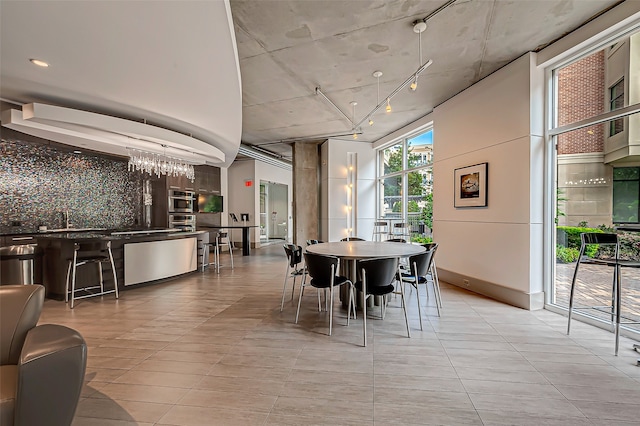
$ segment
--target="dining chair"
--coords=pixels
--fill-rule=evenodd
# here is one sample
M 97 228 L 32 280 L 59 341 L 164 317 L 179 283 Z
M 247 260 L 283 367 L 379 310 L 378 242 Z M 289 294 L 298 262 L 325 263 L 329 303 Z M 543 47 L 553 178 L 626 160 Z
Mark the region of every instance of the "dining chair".
M 435 279 L 429 280 L 428 277 L 437 247 L 435 244 L 431 249 L 419 254 L 415 255 L 409 257 L 409 264 L 411 269 L 411 273 L 402 272 L 399 276 L 400 285 L 403 289 L 405 283 L 411 284 L 416 290 L 416 294 L 420 323 L 420 329 L 423 330 L 420 296 L 419 285 L 424 284 L 426 289 L 427 299 L 428 301 L 428 285 L 430 280 L 432 282 L 434 295 L 438 316 L 440 316 L 440 305 L 439 301 L 440 297 L 439 286 Z
M 307 245 L 312 245 L 316 244 L 323 243 L 323 241 L 315 239 L 310 239 L 306 240 L 306 242 Z
M 405 243 L 408 241 L 402 238 L 392 238 L 390 239 L 384 241 L 387 242 L 394 242 Z
M 619 254 L 620 249 L 619 244 L 618 235 L 614 233 L 581 233 L 581 245 L 572 280 L 569 298 L 569 308 L 567 328 L 567 335 L 569 335 L 572 315 L 574 310 L 585 309 L 595 309 L 603 312 L 607 312 L 610 316 L 615 335 L 615 355 L 618 356 L 619 342 L 619 330 L 621 322 L 621 268 L 625 267 L 640 268 L 640 262 L 631 260 L 620 259 Z M 574 298 L 580 265 L 586 263 L 613 267 L 613 275 L 611 301 L 611 305 L 601 306 L 574 307 Z M 584 254 L 589 247 L 593 247 L 595 244 L 604 255 L 601 257 L 590 257 Z M 622 324 L 637 324 L 638 322 L 627 321 Z
M 348 241 L 366 241 L 365 239 L 357 237 L 346 237 L 340 240 L 341 241 L 343 242 Z
M 428 275 L 434 282 L 434 286 L 437 287 L 437 301 L 441 309 L 442 307 L 442 301 L 440 295 L 440 290 L 439 281 L 437 273 L 436 260 L 436 255 L 435 250 L 431 260 L 431 266 Z M 425 243 L 421 245 L 427 250 L 430 250 L 435 247 L 437 250 L 438 244 L 434 242 L 429 243 Z M 429 296 L 427 292 L 427 301 Z
M 381 309 L 381 319 L 385 318 L 387 299 L 388 294 L 393 293 L 395 288 L 394 283 L 396 279 L 396 274 L 400 274 L 398 258 L 373 258 L 359 261 L 358 266 L 360 273 L 361 279 L 355 283 L 354 288 L 362 292 L 363 296 L 363 345 L 367 347 L 367 333 L 366 329 L 367 313 L 367 299 L 372 296 L 382 296 Z M 409 327 L 403 286 L 400 285 L 402 301 L 402 306 L 404 314 L 408 337 L 411 337 Z M 350 311 L 353 298 L 350 294 L 348 312 Z
M 334 288 L 347 284 L 350 286 L 349 298 L 353 297 L 352 289 L 353 285 L 352 281 L 345 277 L 338 275 L 338 269 L 339 261 L 338 257 L 321 255 L 305 252 L 304 259 L 307 270 L 307 274 L 304 275 L 299 292 L 298 308 L 297 309 L 295 323 L 298 323 L 301 302 L 305 286 L 310 285 L 318 290 L 318 299 L 319 311 L 321 311 L 321 307 L 319 289 L 329 289 L 330 294 L 328 312 L 329 310 L 329 337 L 332 333 Z M 349 322 L 350 309 L 347 316 L 347 326 Z M 353 311 L 355 319 L 355 302 Z M 307 284 L 307 277 L 311 278 Z
M 283 310 L 287 282 L 289 279 L 293 279 L 292 290 L 292 294 L 291 298 L 293 301 L 296 282 L 296 278 L 306 273 L 305 267 L 299 268 L 300 263 L 302 263 L 302 247 L 291 244 L 285 244 L 284 248 L 287 258 L 287 266 L 283 286 L 281 305 L 281 313 Z

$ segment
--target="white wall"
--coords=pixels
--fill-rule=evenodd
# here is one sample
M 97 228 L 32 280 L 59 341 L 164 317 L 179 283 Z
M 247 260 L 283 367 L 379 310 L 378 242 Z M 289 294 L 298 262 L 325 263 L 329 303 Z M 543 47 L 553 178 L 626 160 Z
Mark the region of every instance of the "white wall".
M 451 273 L 444 276 L 468 288 L 526 307 L 528 298 L 530 306 L 542 307 L 542 252 L 543 175 L 544 153 L 542 136 L 533 132 L 541 133 L 542 105 L 534 101 L 536 112 L 532 113 L 532 88 L 543 93 L 541 74 L 535 67 L 535 54 L 527 54 L 434 109 L 434 238 L 439 243 L 438 256 L 438 268 Z M 454 169 L 484 162 L 488 162 L 488 206 L 484 208 L 454 208 Z M 502 288 L 513 290 L 500 295 Z
M 320 185 L 321 189 L 320 210 L 320 239 L 327 241 L 337 241 L 347 236 L 346 228 L 347 224 L 346 202 L 347 198 L 346 186 L 347 168 L 347 153 L 352 152 L 357 153 L 357 164 L 356 168 L 357 178 L 356 187 L 357 201 L 356 228 L 352 234 L 366 239 L 371 238 L 375 213 L 375 151 L 370 143 L 330 139 L 321 146 L 321 166 Z

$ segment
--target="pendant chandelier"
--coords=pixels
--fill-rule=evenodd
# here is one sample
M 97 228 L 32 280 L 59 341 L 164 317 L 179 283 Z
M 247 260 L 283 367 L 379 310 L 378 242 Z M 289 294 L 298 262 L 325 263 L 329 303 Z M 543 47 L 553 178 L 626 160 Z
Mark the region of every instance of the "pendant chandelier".
M 128 165 L 129 171 L 141 171 L 158 177 L 163 176 L 179 177 L 184 176 L 194 182 L 195 176 L 195 171 L 193 165 L 188 163 L 184 160 L 168 156 L 165 154 L 158 154 L 130 148 L 127 148 L 129 155 L 129 160 Z M 164 149 L 167 146 L 163 145 Z

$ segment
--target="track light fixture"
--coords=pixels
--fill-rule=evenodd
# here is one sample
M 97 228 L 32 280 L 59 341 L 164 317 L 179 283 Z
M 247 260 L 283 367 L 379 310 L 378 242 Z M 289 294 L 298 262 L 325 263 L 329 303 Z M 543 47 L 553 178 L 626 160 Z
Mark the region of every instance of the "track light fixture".
M 457 1 L 455 0 L 449 0 L 445 4 L 423 19 L 412 22 L 414 32 L 418 34 L 419 38 L 419 65 L 416 71 L 411 75 L 385 98 L 386 102 L 385 110 L 388 115 L 392 112 L 392 108 L 390 104 L 390 99 L 408 85 L 411 91 L 416 91 L 418 87 L 418 76 L 427 69 L 433 62 L 432 60 L 422 63 L 422 52 L 421 34 L 427 29 L 427 20 L 431 18 Z M 385 101 L 380 102 L 380 77 L 384 74 L 380 71 L 375 71 L 373 75 L 377 80 L 377 105 L 366 115 L 359 122 L 355 123 L 355 102 L 351 102 L 353 110 L 351 119 L 326 96 L 320 89 L 320 87 L 316 87 L 315 92 L 320 95 L 348 120 L 352 129 L 353 139 L 357 139 L 358 135 L 358 130 L 363 123 L 367 122 L 371 127 L 374 123 L 373 116 L 378 110 L 384 106 Z
M 352 106 L 352 123 L 355 122 L 355 107 L 357 104 L 357 102 L 355 101 L 351 101 L 350 103 Z M 355 127 L 352 129 L 353 133 L 353 139 L 356 140 L 357 140 L 358 137 L 357 130 Z

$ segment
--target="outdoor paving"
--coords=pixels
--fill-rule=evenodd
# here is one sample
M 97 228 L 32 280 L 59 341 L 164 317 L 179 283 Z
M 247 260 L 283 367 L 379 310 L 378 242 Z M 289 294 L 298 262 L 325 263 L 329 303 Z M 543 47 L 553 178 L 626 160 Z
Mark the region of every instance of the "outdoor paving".
M 581 264 L 578 274 L 573 307 L 598 306 L 611 305 L 613 274 L 613 268 L 602 265 Z M 640 268 L 622 268 L 621 280 L 622 292 L 622 304 L 621 315 L 627 318 L 626 321 L 633 321 L 640 322 Z M 556 304 L 563 306 L 568 306 L 570 288 L 576 263 L 563 264 L 559 262 L 556 266 Z M 608 315 L 596 310 L 590 310 L 589 313 L 599 318 L 607 319 Z M 636 330 L 640 331 L 640 324 L 627 325 Z

